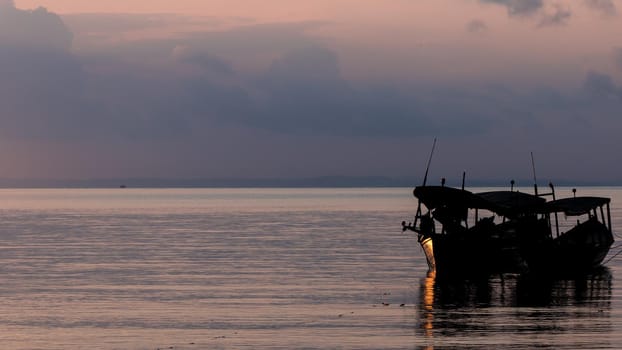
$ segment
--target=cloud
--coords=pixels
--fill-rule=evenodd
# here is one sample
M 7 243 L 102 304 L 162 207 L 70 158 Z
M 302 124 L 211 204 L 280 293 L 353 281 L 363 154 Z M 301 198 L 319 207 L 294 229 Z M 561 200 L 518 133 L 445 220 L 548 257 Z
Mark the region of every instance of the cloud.
M 615 4 L 612 0 L 584 0 L 585 4 L 590 8 L 597 11 L 606 16 L 616 16 L 618 12 L 617 13 L 617 8 Z
M 508 15 L 512 17 L 524 17 L 533 15 L 537 13 L 542 9 L 544 5 L 543 0 L 479 0 L 483 3 L 488 3 L 501 5 L 507 7 Z
M 409 119 L 417 119 L 417 113 L 405 103 L 405 99 L 399 97 L 392 91 L 363 91 L 352 86 L 341 77 L 338 59 L 335 53 L 325 48 L 313 46 L 290 51 L 274 61 L 262 79 L 257 83 L 256 88 L 264 93 L 266 97 L 259 106 L 257 115 L 248 115 L 244 121 L 255 127 L 291 133 L 322 133 L 336 135 L 364 135 L 401 133 L 406 130 L 411 130 L 412 123 Z M 405 124 L 397 128 L 401 121 Z
M 200 49 L 195 49 L 172 40 L 155 41 L 153 46 L 138 43 L 133 50 L 110 51 L 105 55 L 85 54 L 76 57 L 69 49 L 71 34 L 57 15 L 40 8 L 34 11 L 17 9 L 11 4 L 5 3 L 0 9 L 0 82 L 0 133 L 5 139 L 60 140 L 64 142 L 82 142 L 78 140 L 163 140 L 180 139 L 193 133 L 193 127 L 205 128 L 205 119 L 219 120 L 228 113 L 235 113 L 245 108 L 246 92 L 226 80 L 235 74 L 233 68 L 225 61 Z M 178 67 L 192 67 L 191 74 L 179 73 Z M 137 55 L 137 60 L 128 59 L 133 55 Z
M 545 27 L 563 25 L 567 24 L 568 21 L 572 15 L 572 12 L 569 7 L 556 3 L 547 5 L 543 0 L 478 0 L 482 3 L 494 4 L 506 7 L 510 17 L 520 18 L 535 17 L 539 18 L 538 27 Z M 476 24 L 474 29 L 478 28 Z
M 337 55 L 331 50 L 321 47 L 306 47 L 304 48 L 290 51 L 273 62 L 267 74 L 266 78 L 270 86 L 275 89 L 282 88 L 281 84 L 291 85 L 292 84 L 304 86 L 318 86 L 325 87 L 334 85 L 340 88 L 344 87 L 345 83 L 340 76 L 340 70 Z
M 173 23 L 181 22 L 184 23 L 190 20 L 181 16 L 158 14 L 128 14 L 82 13 L 80 14 L 64 14 L 62 17 L 63 21 L 75 32 L 96 33 L 118 33 L 169 26 Z
M 0 102 L 2 113 L 0 113 L 1 132 L 7 137 L 23 137 L 27 138 L 38 137 L 50 138 L 63 137 L 69 134 L 80 135 L 80 127 L 88 125 L 87 119 L 89 115 L 82 105 L 84 79 L 79 63 L 69 55 L 55 52 L 27 51 L 6 47 L 2 47 L 0 55 L 0 74 L 3 78 L 0 84 Z
M 4 1 L 0 7 L 0 90 L 0 131 L 5 138 L 63 137 L 69 133 L 80 134 L 79 128 L 88 123 L 82 100 L 84 87 L 84 77 L 81 65 L 69 51 L 72 36 L 58 16 L 42 8 L 34 10 L 24 10 L 16 9 L 11 2 Z
M 80 47 L 81 56 L 90 61 L 95 65 L 99 65 L 102 59 L 113 58 L 120 60 L 139 62 L 143 65 L 147 62 L 152 62 L 166 58 L 188 65 L 193 61 L 198 67 L 200 59 L 216 70 L 219 65 L 221 70 L 227 70 L 226 65 L 231 67 L 242 62 L 246 69 L 249 65 L 256 69 L 257 62 L 261 62 L 262 69 L 274 58 L 289 50 L 310 46 L 318 44 L 318 40 L 310 36 L 307 32 L 322 26 L 321 22 L 301 22 L 297 23 L 277 23 L 246 25 L 225 30 L 198 30 L 179 32 L 176 36 L 151 37 L 140 40 L 88 40 L 84 47 Z M 85 33 L 79 33 L 78 37 L 83 37 Z M 113 33 L 109 33 L 113 37 L 118 37 Z
M 612 77 L 609 75 L 597 72 L 591 71 L 587 75 L 584 81 L 583 86 L 586 91 L 593 97 L 613 99 L 622 99 L 622 87 L 617 86 Z
M 261 92 L 262 98 L 254 101 L 256 107 L 248 114 L 229 121 L 263 129 L 284 133 L 368 137 L 387 137 L 408 138 L 417 135 L 441 134 L 447 135 L 481 134 L 495 125 L 488 99 L 453 88 L 437 88 L 422 86 L 415 89 L 401 89 L 397 87 L 372 84 L 352 84 L 341 76 L 338 56 L 332 51 L 319 45 L 290 51 L 275 60 L 260 80 L 255 83 L 254 89 Z
M 484 21 L 475 19 L 466 24 L 465 28 L 466 28 L 467 32 L 472 33 L 479 33 L 484 32 L 488 30 L 488 26 L 487 25 Z
M 74 54 L 60 38 L 66 37 L 64 26 L 45 27 L 41 22 L 24 20 L 11 27 L 12 37 L 0 43 L 0 143 L 9 138 L 29 141 L 61 143 L 78 153 L 88 147 L 99 155 L 107 155 L 111 167 L 121 158 L 137 173 L 144 169 L 179 169 L 190 175 L 196 169 L 218 169 L 225 174 L 233 168 L 245 173 L 247 163 L 267 168 L 263 152 L 286 171 L 293 162 L 305 172 L 306 156 L 317 164 L 329 158 L 331 169 L 344 170 L 339 166 L 348 155 L 357 155 L 363 160 L 384 146 L 381 163 L 391 164 L 391 156 L 411 147 L 409 142 L 433 135 L 459 142 L 483 144 L 482 149 L 510 159 L 501 149 L 516 149 L 533 140 L 548 140 L 561 130 L 578 134 L 587 130 L 616 130 L 615 117 L 619 115 L 621 88 L 611 76 L 595 72 L 588 74 L 576 91 L 561 90 L 532 80 L 525 90 L 513 89 L 512 82 L 493 78 L 464 80 L 409 79 L 407 73 L 402 81 L 353 81 L 346 78 L 340 49 L 330 48 L 308 32 L 322 25 L 314 22 L 254 25 L 220 31 L 184 33 L 171 36 L 105 44 L 103 51 L 76 50 Z M 261 57 L 266 64 L 250 71 L 236 64 L 239 57 Z M 562 13 L 551 24 L 564 23 L 563 8 L 538 7 L 537 14 L 528 15 L 535 22 L 550 9 Z M 475 32 L 486 30 L 486 23 L 476 19 L 466 24 L 466 29 Z M 573 138 L 555 138 L 559 148 L 575 145 Z M 331 146 L 345 144 L 352 152 L 339 150 L 327 157 L 320 153 L 330 153 Z M 32 16 L 33 11 L 24 11 L 9 7 L 24 16 Z M 45 33 L 22 35 L 35 32 L 35 28 L 47 28 Z M 499 150 L 490 150 L 490 144 L 501 145 Z M 594 141 L 598 138 L 587 135 L 584 140 Z M 448 63 L 440 62 L 440 67 L 447 68 Z M 511 2 L 496 2 L 508 7 Z M 622 58 L 616 49 L 613 56 Z
M 201 68 L 208 72 L 210 72 L 225 75 L 230 75 L 234 74 L 233 69 L 230 64 L 219 58 L 211 55 L 207 53 L 194 50 L 188 46 L 179 45 L 174 48 L 172 53 L 173 57 L 177 62 L 190 64 Z
M 64 24 L 58 15 L 49 12 L 44 8 L 40 7 L 34 10 L 22 10 L 15 8 L 13 2 L 4 0 L 0 7 L 0 45 L 6 46 L 7 45 L 43 49 L 52 49 L 64 51 L 69 50 L 72 42 L 72 34 Z
M 307 34 L 309 31 L 323 27 L 327 23 L 315 21 L 304 21 L 306 22 L 282 23 L 273 23 L 249 25 L 234 28 L 224 31 L 209 31 L 189 33 L 181 40 L 186 44 L 198 50 L 205 50 L 224 57 L 251 56 L 269 54 L 280 54 L 289 50 L 300 49 L 319 44 L 318 40 Z
M 567 24 L 568 21 L 573 14 L 569 8 L 559 4 L 553 4 L 553 13 L 544 13 L 539 23 L 540 27 L 563 25 Z

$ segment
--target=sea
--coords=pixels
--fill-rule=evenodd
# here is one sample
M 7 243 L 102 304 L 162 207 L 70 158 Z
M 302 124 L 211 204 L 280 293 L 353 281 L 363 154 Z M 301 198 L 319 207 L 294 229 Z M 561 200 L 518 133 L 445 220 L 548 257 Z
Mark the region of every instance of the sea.
M 401 232 L 401 220 L 412 220 L 417 206 L 411 188 L 163 189 L 1 189 L 0 197 L 0 349 L 324 349 L 619 349 L 622 345 L 622 273 L 622 223 L 622 187 L 579 188 L 577 194 L 612 197 L 612 218 L 616 240 L 604 268 L 591 274 L 564 278 L 532 279 L 516 275 L 498 275 L 472 280 L 439 281 L 429 270 L 415 234 Z M 559 188 L 557 197 L 572 196 L 571 188 Z

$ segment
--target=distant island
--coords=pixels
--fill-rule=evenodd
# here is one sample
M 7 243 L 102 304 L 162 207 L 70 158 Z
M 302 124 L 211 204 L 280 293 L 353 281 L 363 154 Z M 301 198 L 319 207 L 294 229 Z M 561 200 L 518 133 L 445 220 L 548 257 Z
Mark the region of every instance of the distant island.
M 345 188 L 368 187 L 414 187 L 421 184 L 422 180 L 416 177 L 362 176 L 319 176 L 304 178 L 220 178 L 212 179 L 206 178 L 184 179 L 134 178 L 86 179 L 0 179 L 0 188 L 293 188 Z M 510 187 L 510 179 L 475 179 L 467 181 L 466 187 Z M 552 181 L 557 186 L 619 186 L 621 182 L 608 182 L 557 180 Z M 533 187 L 533 180 L 523 179 L 516 179 L 516 187 Z M 456 179 L 447 179 L 447 186 L 460 186 Z M 546 186 L 549 181 L 544 179 L 539 181 L 539 186 Z M 440 178 L 438 184 L 428 180 L 428 185 L 440 185 Z

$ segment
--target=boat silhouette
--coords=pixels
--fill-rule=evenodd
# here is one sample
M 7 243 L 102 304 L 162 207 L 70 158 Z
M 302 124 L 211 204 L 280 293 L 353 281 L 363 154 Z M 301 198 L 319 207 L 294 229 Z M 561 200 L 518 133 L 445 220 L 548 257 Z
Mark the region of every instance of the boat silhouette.
M 419 186 L 414 189 L 413 194 L 418 200 L 418 209 L 413 223 L 402 222 L 403 231 L 409 230 L 417 233 L 430 269 L 442 275 L 470 275 L 495 273 L 570 274 L 590 271 L 600 266 L 614 241 L 611 226 L 610 199 L 602 197 L 573 197 L 555 200 L 555 187 L 550 184 L 551 193 L 542 194 L 530 194 L 513 190 L 476 193 L 460 188 L 441 186 Z M 544 196 L 551 196 L 552 200 L 547 201 Z

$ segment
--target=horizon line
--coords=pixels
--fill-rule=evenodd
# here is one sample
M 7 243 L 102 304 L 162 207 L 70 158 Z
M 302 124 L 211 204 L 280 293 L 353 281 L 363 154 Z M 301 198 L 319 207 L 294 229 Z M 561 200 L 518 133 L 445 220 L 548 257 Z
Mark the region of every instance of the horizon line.
M 323 187 L 342 188 L 375 187 L 415 187 L 422 183 L 419 177 L 395 176 L 339 176 L 292 177 L 280 178 L 275 177 L 267 178 L 167 178 L 145 177 L 65 179 L 43 178 L 0 178 L 0 188 L 116 188 L 120 187 L 143 188 L 280 188 L 319 188 Z M 551 181 L 556 187 L 569 187 L 573 186 L 588 187 L 622 186 L 622 181 L 604 180 L 576 180 L 558 179 Z M 510 180 L 488 179 L 471 179 L 464 187 L 510 187 Z M 515 183 L 515 188 L 522 188 L 533 187 L 533 180 L 518 179 Z M 462 185 L 448 182 L 446 186 L 459 187 Z M 538 184 L 539 187 L 545 187 L 549 182 Z

